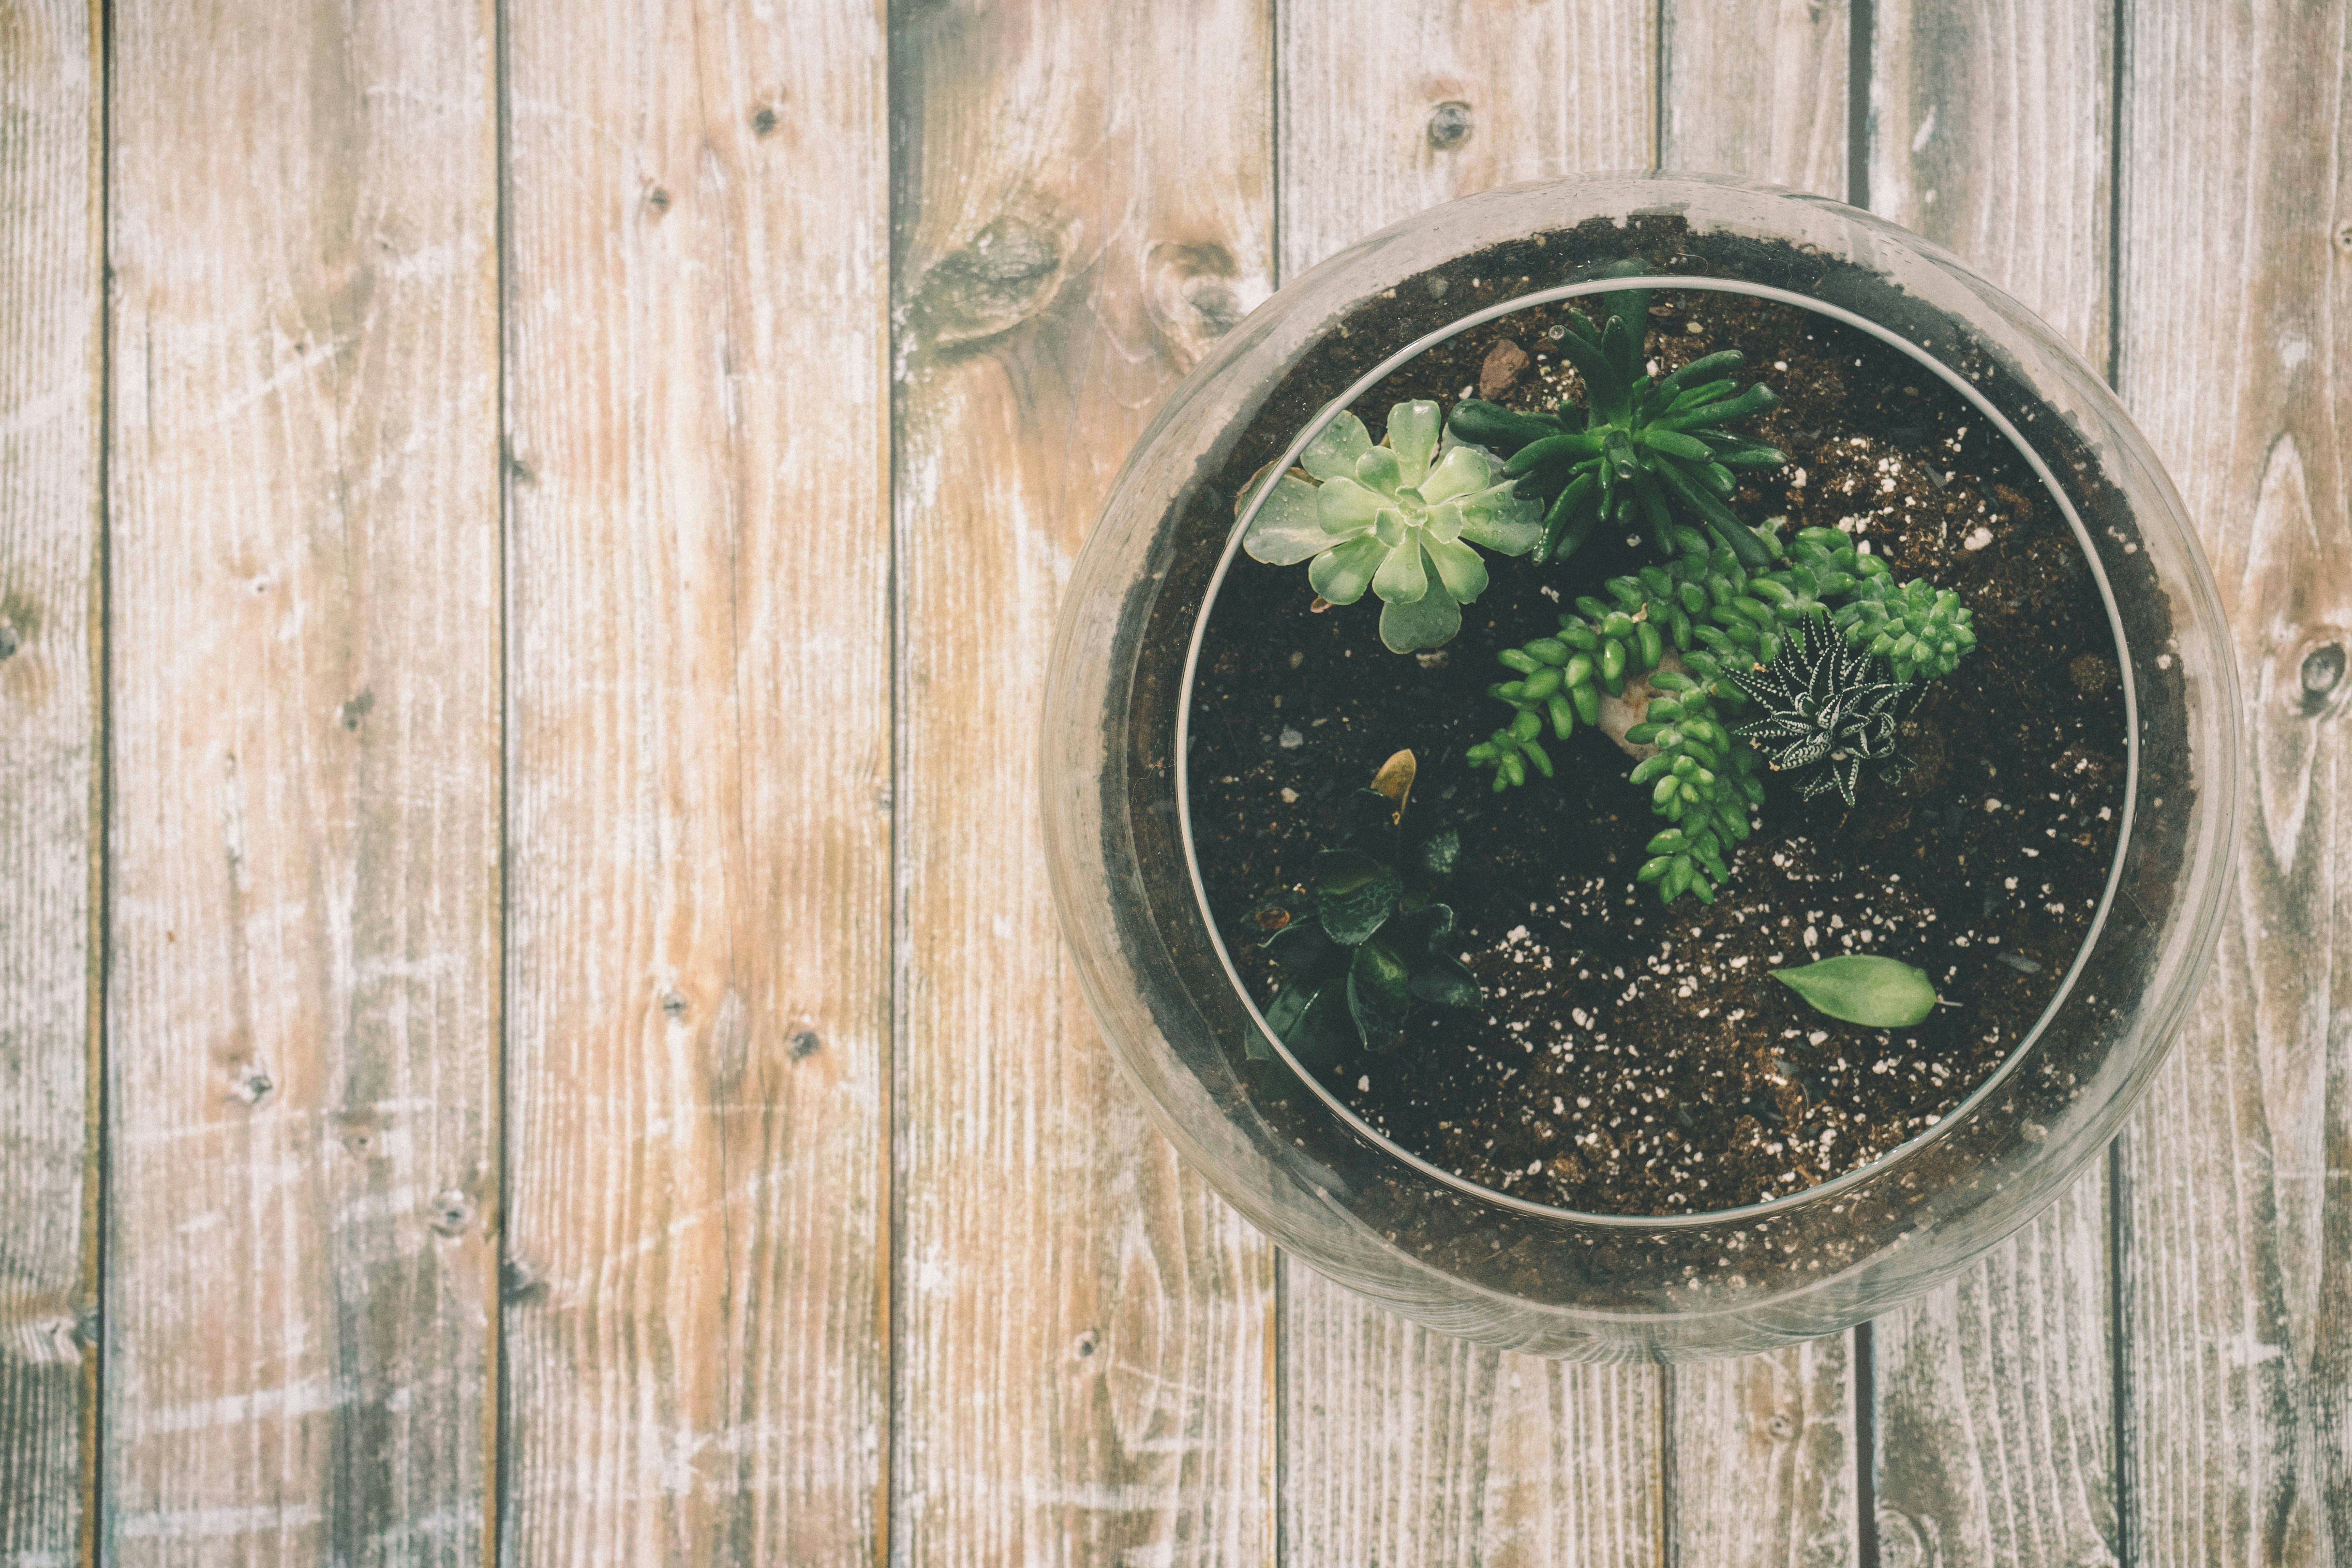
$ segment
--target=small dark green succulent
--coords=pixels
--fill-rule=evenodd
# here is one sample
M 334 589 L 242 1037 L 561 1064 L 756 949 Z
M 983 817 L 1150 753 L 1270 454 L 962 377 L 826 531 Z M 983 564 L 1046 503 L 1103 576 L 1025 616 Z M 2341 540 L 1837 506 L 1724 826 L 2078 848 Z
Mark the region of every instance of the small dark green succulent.
M 1849 808 L 1855 805 L 1857 782 L 1865 767 L 1885 779 L 1898 776 L 1908 764 L 1896 748 L 1896 726 L 1913 686 L 1895 678 L 1880 659 L 1850 647 L 1817 622 L 1808 622 L 1802 640 L 1786 639 L 1772 664 L 1752 670 L 1731 670 L 1728 678 L 1764 709 L 1762 716 L 1736 729 L 1735 735 L 1755 742 L 1774 769 L 1790 773 L 1805 799 L 1834 791 Z
M 1502 473 L 1521 481 L 1521 494 L 1551 497 L 1535 558 L 1538 563 L 1570 555 L 1603 520 L 1623 527 L 1643 519 L 1662 555 L 1675 555 L 1668 522 L 1676 511 L 1696 519 L 1751 572 L 1770 565 L 1769 551 L 1725 503 L 1736 489 L 1734 468 L 1778 468 L 1789 461 L 1780 450 L 1725 427 L 1776 405 L 1777 395 L 1760 383 L 1741 390 L 1725 374 L 1744 362 L 1738 350 L 1707 354 L 1656 380 L 1644 372 L 1650 291 L 1625 289 L 1593 297 L 1602 316 L 1600 324 L 1571 305 L 1557 342 L 1585 384 L 1583 408 L 1564 398 L 1553 415 L 1522 415 L 1472 398 L 1456 405 L 1448 427 L 1456 437 L 1510 455 Z M 1638 258 L 1611 269 L 1621 277 L 1646 269 Z
M 1396 1046 L 1417 1003 L 1458 1008 L 1476 1005 L 1483 993 L 1471 973 L 1448 949 L 1454 912 L 1433 895 L 1458 858 L 1459 835 L 1451 827 L 1423 836 L 1402 822 L 1412 773 L 1410 752 L 1405 757 L 1402 786 L 1395 785 L 1396 760 L 1381 772 L 1392 793 L 1359 789 L 1341 803 L 1338 841 L 1316 857 L 1308 884 L 1261 905 L 1251 919 L 1271 931 L 1261 944 L 1282 970 L 1284 982 L 1265 1012 L 1270 1026 L 1301 1061 L 1327 1066 L 1351 1046 L 1380 1053 Z

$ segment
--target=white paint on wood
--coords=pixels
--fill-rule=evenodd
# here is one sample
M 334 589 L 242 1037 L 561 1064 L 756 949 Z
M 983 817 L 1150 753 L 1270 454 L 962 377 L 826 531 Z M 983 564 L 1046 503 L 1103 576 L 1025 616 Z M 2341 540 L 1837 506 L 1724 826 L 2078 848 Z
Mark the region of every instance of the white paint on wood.
M 2121 1547 L 2115 1481 L 2115 1379 L 2106 1165 L 2102 1159 L 2047 1213 L 1952 1282 L 1874 1326 L 1875 1477 L 1881 1560 L 1890 1567 L 1933 1563 L 1947 1568 L 2075 1568 L 2116 1561 Z M 1878 0 L 1874 15 L 1869 186 L 1874 210 L 1938 242 L 2042 316 L 2096 367 L 2107 361 L 2114 5 L 2107 0 L 2026 5 L 2005 0 Z
M 1661 1562 L 1660 1377 L 1654 1369 L 1554 1362 L 1472 1346 L 1387 1314 L 1296 1263 L 1286 1263 L 1282 1400 L 1286 1440 L 1281 1474 L 1283 1560 L 1289 1563 L 1588 1564 L 1597 1568 L 1647 1568 Z
M 92 675 L 98 509 L 100 278 L 95 130 L 98 73 L 89 7 L 77 0 L 51 0 L 0 13 L 0 79 L 6 119 L 0 132 L 0 1561 L 68 1560 L 83 1529 L 89 1480 L 81 1463 L 86 1372 L 79 1322 L 94 1307 L 90 1212 L 95 1131 L 89 1124 L 92 967 L 92 805 L 100 732 Z
M 2115 0 L 1874 0 L 1868 176 L 1872 209 L 1941 244 L 2032 309 L 2103 372 L 2108 356 Z
M 1660 0 L 1664 118 L 1660 132 L 1661 163 L 1673 172 L 1729 174 L 1842 199 L 1847 196 L 1849 0 Z
M 694 0 L 515 1 L 504 8 L 511 106 L 507 316 L 510 901 L 504 1561 L 523 1564 L 870 1562 L 885 1530 L 889 927 L 887 176 L 883 38 L 877 7 L 735 7 Z
M 1650 1367 L 1571 1367 L 1478 1349 L 1413 1326 L 1285 1259 L 1282 1328 L 1282 1560 L 1287 1563 L 1654 1563 L 1659 1556 L 1661 1375 Z M 1510 182 L 1648 165 L 1654 154 L 1656 30 L 1652 5 L 1601 0 L 1505 7 L 1471 4 L 1369 8 L 1316 1 L 1278 6 L 1283 263 L 1286 277 L 1425 206 Z
M 1668 1381 L 1668 1562 L 1708 1568 L 1848 1568 L 1860 1561 L 1851 1334 L 1838 1334 L 1737 1360 L 1674 1367 Z
M 2352 1551 L 2352 1458 L 2342 1415 L 2352 1392 L 2346 1269 L 2352 1261 L 2352 1213 L 2339 1188 L 2352 1160 L 2344 1100 L 2348 1056 L 2338 985 L 2347 973 L 2345 763 L 2340 650 L 2352 634 L 2352 434 L 2347 434 L 2352 361 L 2352 8 L 2337 0 L 2282 0 L 2230 7 L 2139 0 L 2126 8 L 2119 389 L 2176 481 L 2200 528 L 2235 632 L 2253 798 L 2241 811 L 2238 871 L 2216 961 L 2186 1033 L 2127 1135 L 2127 1543 L 2147 1564 L 2327 1563 Z
M 1461 0 L 1422 5 L 1367 6 L 1308 0 L 1276 6 L 1283 278 L 1294 278 L 1324 257 L 1426 207 L 1503 184 L 1649 166 L 1654 157 L 1656 29 L 1654 5 L 1631 0 L 1549 0 L 1508 6 Z
M 168 5 L 111 12 L 109 205 L 113 289 L 110 494 L 114 765 L 108 1058 L 109 1158 L 101 1550 L 131 1563 L 183 1554 L 180 1534 L 235 1535 L 236 1562 L 380 1561 L 374 1542 L 453 1510 L 486 1525 L 498 1184 L 499 616 L 496 90 L 489 5 L 450 2 L 384 13 Z M 432 980 L 382 979 L 384 965 L 433 971 Z
M 901 1113 L 897 1154 L 902 1198 L 893 1559 L 908 1563 L 1262 1562 L 1271 1532 L 1271 1250 L 1152 1134 L 1087 1018 L 1053 923 L 1036 824 L 1035 728 L 1059 587 L 1118 465 L 1174 378 L 1269 289 L 1272 258 L 1270 60 L 1264 5 L 1213 1 L 1120 10 L 1047 4 L 908 7 L 892 37 L 901 387 L 897 436 Z

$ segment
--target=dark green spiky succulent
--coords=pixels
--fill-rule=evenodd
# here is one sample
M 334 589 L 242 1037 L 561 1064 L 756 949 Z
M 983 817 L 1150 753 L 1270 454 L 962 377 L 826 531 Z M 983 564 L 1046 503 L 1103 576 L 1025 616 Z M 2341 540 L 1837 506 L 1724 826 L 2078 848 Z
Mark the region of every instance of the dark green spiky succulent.
M 1510 455 L 1503 475 L 1520 480 L 1521 495 L 1550 497 L 1536 561 L 1564 558 L 1580 546 L 1598 523 L 1644 524 L 1662 555 L 1675 555 L 1669 523 L 1676 513 L 1698 521 L 1751 572 L 1770 565 L 1770 554 L 1725 503 L 1736 489 L 1735 468 L 1779 468 L 1789 460 L 1779 449 L 1726 427 L 1776 405 L 1777 395 L 1761 383 L 1741 389 L 1725 374 L 1744 362 L 1732 349 L 1703 356 L 1658 379 L 1644 373 L 1650 290 L 1625 289 L 1593 297 L 1602 317 L 1598 327 L 1580 308 L 1570 306 L 1558 342 L 1584 382 L 1583 408 L 1564 398 L 1554 414 L 1523 415 L 1473 398 L 1457 405 L 1448 426 L 1457 437 Z M 1611 269 L 1622 277 L 1646 269 L 1636 258 Z
M 1801 639 L 1790 639 L 1772 664 L 1752 671 L 1732 671 L 1729 678 L 1764 710 L 1762 715 L 1734 731 L 1761 748 L 1773 769 L 1790 773 L 1805 799 L 1834 791 L 1849 808 L 1856 803 L 1855 787 L 1864 769 L 1891 780 L 1908 766 L 1896 746 L 1896 727 L 1912 685 L 1894 678 L 1883 661 L 1851 647 L 1817 623 L 1808 623 Z
M 1338 841 L 1317 856 L 1307 885 L 1262 905 L 1252 918 L 1261 929 L 1273 928 L 1262 945 L 1283 971 L 1283 984 L 1265 1010 L 1267 1024 L 1301 1061 L 1327 1066 L 1350 1047 L 1381 1053 L 1397 1045 L 1417 1003 L 1451 1007 L 1475 1006 L 1483 995 L 1475 978 L 1446 946 L 1454 929 L 1454 911 L 1433 896 L 1458 858 L 1458 834 L 1452 826 L 1423 837 L 1403 826 L 1405 791 L 1394 797 L 1369 789 L 1356 791 L 1341 804 Z

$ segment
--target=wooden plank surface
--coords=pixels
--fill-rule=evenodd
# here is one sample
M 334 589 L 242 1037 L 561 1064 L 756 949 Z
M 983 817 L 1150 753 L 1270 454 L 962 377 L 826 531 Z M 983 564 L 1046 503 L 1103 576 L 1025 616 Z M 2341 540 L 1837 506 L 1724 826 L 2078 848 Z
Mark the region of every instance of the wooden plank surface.
M 1846 1333 L 1745 1359 L 1676 1366 L 1666 1376 L 1668 1561 L 1692 1568 L 1803 1563 L 1808 1568 L 1843 1568 L 1862 1561 L 1854 1376 L 1855 1335 Z M 1668 169 L 1735 174 L 1843 198 L 1847 193 L 1848 14 L 1840 0 L 1664 0 L 1661 50 L 1665 104 L 1661 160 Z
M 1566 1366 L 1477 1349 L 1401 1320 L 1286 1258 L 1282 1266 L 1281 1561 L 1304 1565 L 1342 1563 L 1656 1563 L 1661 1552 L 1660 1373 L 1648 1367 Z M 1655 29 L 1653 7 L 1622 0 L 1583 0 L 1507 8 L 1474 4 L 1371 8 L 1316 0 L 1279 6 L 1280 201 L 1283 276 L 1291 278 L 1332 252 L 1433 204 L 1509 182 L 1649 163 L 1655 120 Z M 1366 71 L 1366 59 L 1411 63 L 1406 68 Z
M 751 9 L 696 0 L 511 1 L 506 12 L 511 162 L 507 310 L 511 923 L 504 1562 L 562 1563 L 872 1562 L 886 1527 L 889 856 L 884 57 L 874 7 Z
M 1873 1325 L 1876 1515 L 1882 1562 L 1962 1568 L 2076 1568 L 2118 1561 L 2108 1181 L 2103 1160 L 2056 1205 L 1951 1284 Z M 1869 181 L 1873 209 L 1944 245 L 2038 312 L 2096 366 L 2108 360 L 2114 28 L 2109 0 L 2028 5 L 1963 0 L 1879 0 L 1874 12 Z
M 48 0 L 0 12 L 0 1563 L 66 1563 L 84 1528 L 83 1420 L 97 1361 L 83 1320 L 95 1313 L 95 1140 L 91 1124 L 94 814 L 101 736 L 93 679 L 98 589 L 100 307 L 97 51 L 85 0 Z
M 1332 0 L 1297 0 L 1277 6 L 1281 277 L 1289 280 L 1331 253 L 1429 206 L 1507 183 L 1648 165 L 1654 155 L 1656 25 L 1651 0 L 1547 0 L 1510 6 L 1456 0 L 1424 5 L 1366 6 Z
M 1738 1564 L 1832 1568 L 1859 1562 L 1853 1334 L 1844 1333 L 1808 1341 L 1769 1354 L 1673 1368 L 1668 1385 L 1668 1558 L 1682 1568 L 1727 1568 Z
M 455 1 L 386 11 L 160 5 L 114 11 L 110 51 L 110 658 L 113 742 L 101 1556 L 108 1562 L 459 1562 L 481 1554 L 492 1469 L 483 1428 L 494 1347 L 499 820 L 497 445 L 497 148 L 491 7 Z
M 905 1563 L 1257 1563 L 1271 1537 L 1271 1249 L 1153 1135 L 1096 1036 L 1063 958 L 1045 882 L 1036 822 L 1035 728 L 1058 590 L 1115 470 L 1171 383 L 1271 288 L 1271 47 L 1264 4 L 1237 0 L 1121 10 L 1025 1 L 904 9 L 891 37 L 899 364 L 895 498 L 898 583 L 899 1195 L 894 1552 Z
M 1736 174 L 1843 199 L 1848 195 L 1849 5 L 1846 0 L 1660 0 L 1661 164 L 1673 171 Z
M 115 16 L 111 156 L 99 169 L 90 11 L 22 0 L 0 26 L 0 1205 L 26 1219 L 0 1230 L 0 1563 L 120 1562 L 1295 1562 L 2318 1565 L 2352 1548 L 2345 1106 L 2342 650 L 2352 646 L 2352 247 L 2346 0 L 1874 0 L 1864 169 L 1875 207 L 1961 252 L 2118 376 L 2200 520 L 2239 628 L 2253 784 L 2221 963 L 2121 1160 L 1941 1293 L 1874 1326 L 1867 1429 L 1853 1336 L 1668 1374 L 1497 1356 L 1425 1332 L 1283 1264 L 1147 1131 L 1064 975 L 1034 843 L 1034 718 L 1058 585 L 1116 466 L 1171 381 L 1283 276 L 1411 211 L 1504 181 L 1659 161 L 1847 194 L 1850 11 L 1834 0 L 1563 0 L 1407 10 L 1232 0 L 1109 16 L 1042 3 L 881 7 L 743 12 L 710 0 L 446 0 L 391 15 L 167 5 Z M 100 543 L 96 178 L 106 177 L 113 270 L 110 537 Z M 105 1310 L 96 1321 L 91 1047 L 101 999 L 107 1037 Z M 100 668 L 113 717 L 113 806 L 97 826 Z
M 2194 1022 L 2128 1134 L 2126 1536 L 2139 1563 L 2330 1563 L 2352 1551 L 2352 1447 L 2346 1441 L 2352 1216 L 2341 1186 L 2352 1159 L 2343 984 L 2352 979 L 2347 916 L 2344 652 L 2352 625 L 2352 187 L 2350 7 L 2337 0 L 2263 0 L 2225 8 L 2176 0 L 2137 0 L 2126 9 L 2120 388 L 2198 518 L 2236 632 L 2252 797 L 2242 809 L 2237 889 Z

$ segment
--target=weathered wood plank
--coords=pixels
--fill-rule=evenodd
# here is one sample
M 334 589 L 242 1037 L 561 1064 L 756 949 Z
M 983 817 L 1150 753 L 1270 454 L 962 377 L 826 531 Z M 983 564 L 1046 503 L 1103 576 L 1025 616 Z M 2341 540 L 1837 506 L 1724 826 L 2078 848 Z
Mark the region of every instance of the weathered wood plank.
M 1558 0 L 1506 7 L 1463 0 L 1424 5 L 1365 7 L 1322 0 L 1277 6 L 1281 270 L 1289 279 L 1345 246 L 1428 206 L 1505 184 L 1591 171 L 1643 167 L 1654 159 L 1656 14 L 1648 0 Z
M 153 5 L 112 12 L 109 224 L 114 280 L 110 476 L 113 747 L 102 1542 L 107 1562 L 454 1563 L 481 1554 L 491 1471 L 484 1415 L 494 1351 L 499 776 L 496 96 L 489 5 L 451 3 L 388 10 Z
M 1872 209 L 1945 246 L 2036 311 L 2094 364 L 2105 368 L 2109 342 L 2115 39 L 2113 0 L 1874 0 L 1869 189 Z
M 1670 1563 L 1711 1568 L 1774 1563 L 1792 1568 L 1840 1568 L 1859 1562 L 1852 1334 L 1839 1334 L 1802 1342 L 1769 1354 L 1674 1368 L 1668 1383 L 1668 1529 Z
M 508 298 L 511 878 L 505 1560 L 562 1564 L 872 1561 L 885 1530 L 889 923 L 886 78 L 877 7 L 746 8 L 695 0 L 513 0 L 507 7 L 511 153 Z
M 2074 1567 L 2118 1560 L 2107 1171 L 2103 1161 L 2047 1214 L 1951 1284 L 1874 1325 L 1875 1487 L 1882 1561 L 1977 1568 L 1997 1563 Z M 1875 8 L 1869 188 L 1874 209 L 1943 244 L 2036 310 L 2096 365 L 2107 361 L 2114 7 L 2105 0 L 2026 5 L 2004 0 L 1880 0 Z
M 1969 1568 L 1992 1564 L 2088 1566 L 2120 1562 L 2113 1447 L 2115 1388 L 2106 1221 L 2108 1194 L 2103 1170 L 2074 1184 L 2053 1209 L 1951 1284 L 1874 1324 L 1876 1527 L 1882 1563 Z
M 89 1113 L 92 1027 L 92 824 L 100 731 L 93 676 L 99 502 L 100 289 L 97 151 L 99 69 L 90 8 L 81 0 L 42 0 L 0 11 L 0 1563 L 67 1562 L 85 1527 L 82 1426 L 92 1364 L 80 1321 L 95 1310 L 94 1186 L 84 1178 L 97 1144 Z
M 1661 1561 L 1660 1375 L 1652 1368 L 1588 1366 L 1499 1352 L 1435 1333 L 1379 1310 L 1286 1260 L 1282 1363 L 1282 1561 L 1297 1563 L 1568 1563 L 1649 1568 Z
M 2352 850 L 2342 652 L 2352 637 L 2352 8 L 2338 0 L 2265 0 L 2223 7 L 2170 0 L 2137 0 L 2126 9 L 2120 387 L 2199 520 L 2236 633 L 2251 773 L 2234 901 L 2193 1022 L 2126 1139 L 2127 1537 L 2135 1559 L 2149 1563 L 2329 1563 L 2352 1552 L 2352 1454 L 2343 1415 L 2352 1394 L 2352 1212 L 2340 1189 L 2352 1166 L 2343 989 L 2352 979 L 2344 866 Z
M 1286 1259 L 1282 1321 L 1282 1560 L 1290 1563 L 1655 1563 L 1660 1558 L 1660 1374 L 1652 1368 L 1568 1367 L 1477 1349 L 1407 1323 Z M 1280 202 L 1285 276 L 1425 206 L 1505 183 L 1650 163 L 1654 151 L 1656 39 L 1654 7 L 1623 0 L 1593 0 L 1507 8 L 1471 4 L 1370 8 L 1319 1 L 1279 6 Z
M 901 1106 L 897 1156 L 902 1202 L 893 1554 L 907 1563 L 1259 1563 L 1271 1537 L 1271 1250 L 1153 1135 L 1097 1037 L 1060 953 L 1036 831 L 1035 727 L 1058 588 L 1120 460 L 1173 378 L 1269 290 L 1272 259 L 1268 8 L 1257 0 L 1120 9 L 1025 1 L 909 7 L 896 17 L 891 54 L 902 381 L 897 427 Z
M 1843 199 L 1848 195 L 1848 95 L 1849 7 L 1846 0 L 1660 0 L 1661 163 L 1670 170 L 1738 174 Z
M 1852 1333 L 1749 1358 L 1675 1367 L 1667 1373 L 1667 1511 L 1670 1561 L 1715 1568 L 1801 1562 L 1811 1568 L 1840 1568 L 1860 1561 Z M 1841 197 L 1847 194 L 1848 6 L 1840 0 L 1664 0 L 1661 47 L 1665 108 L 1661 137 L 1662 163 L 1669 169 L 1730 173 Z

